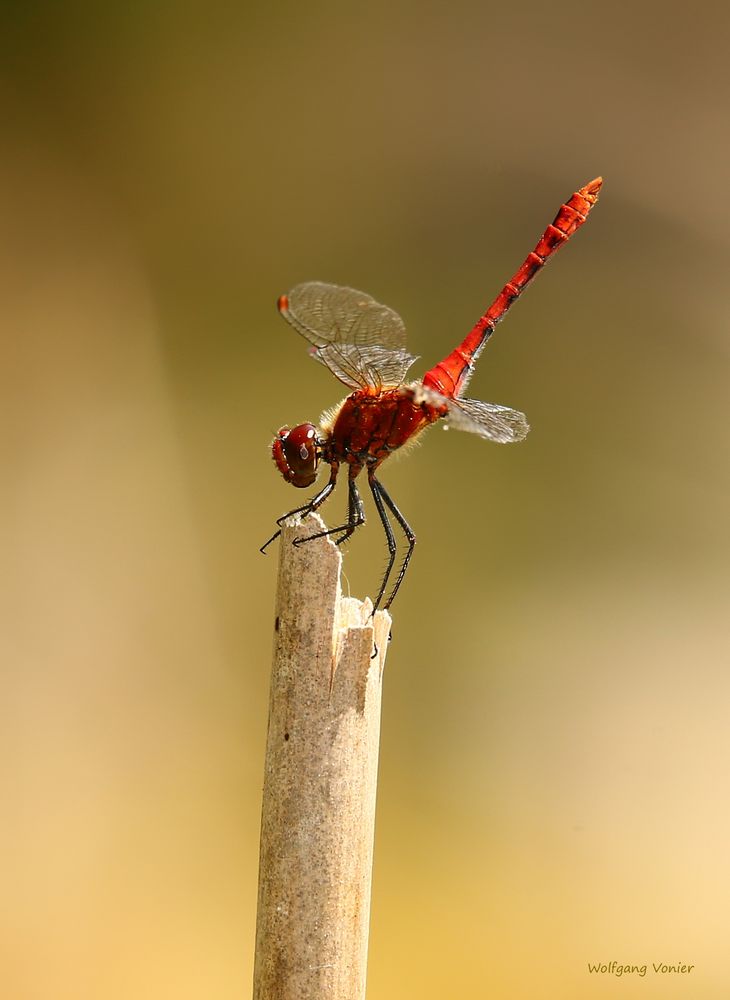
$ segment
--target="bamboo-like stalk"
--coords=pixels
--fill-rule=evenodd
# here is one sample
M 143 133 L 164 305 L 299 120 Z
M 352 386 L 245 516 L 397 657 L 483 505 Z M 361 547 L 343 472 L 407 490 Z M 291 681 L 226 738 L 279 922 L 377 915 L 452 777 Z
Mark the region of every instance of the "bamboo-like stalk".
M 317 515 L 286 525 L 281 538 L 274 649 L 263 796 L 254 988 L 253 1000 L 362 1000 L 365 995 L 382 678 L 390 625 L 390 616 L 383 611 L 370 618 L 372 604 L 341 596 L 339 550 L 326 538 L 295 547 L 292 540 L 324 529 Z

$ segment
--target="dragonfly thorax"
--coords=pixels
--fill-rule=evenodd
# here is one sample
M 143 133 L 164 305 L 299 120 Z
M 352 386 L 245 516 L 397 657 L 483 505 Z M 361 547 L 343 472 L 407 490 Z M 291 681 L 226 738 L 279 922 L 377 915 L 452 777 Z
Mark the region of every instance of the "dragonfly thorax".
M 312 423 L 304 423 L 293 428 L 281 427 L 272 443 L 272 457 L 284 479 L 296 487 L 308 488 L 317 478 L 318 466 L 321 455 L 321 445 L 317 438 L 317 429 Z

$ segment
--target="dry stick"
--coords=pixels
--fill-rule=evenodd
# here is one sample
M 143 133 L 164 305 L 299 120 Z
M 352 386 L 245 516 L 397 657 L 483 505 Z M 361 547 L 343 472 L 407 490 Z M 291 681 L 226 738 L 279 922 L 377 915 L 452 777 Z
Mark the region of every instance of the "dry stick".
M 325 538 L 294 547 L 292 540 L 324 529 L 316 514 L 301 524 L 293 519 L 282 531 L 263 799 L 254 988 L 254 1000 L 363 1000 L 365 992 L 382 678 L 391 620 L 386 611 L 369 618 L 372 605 L 341 596 L 339 550 Z

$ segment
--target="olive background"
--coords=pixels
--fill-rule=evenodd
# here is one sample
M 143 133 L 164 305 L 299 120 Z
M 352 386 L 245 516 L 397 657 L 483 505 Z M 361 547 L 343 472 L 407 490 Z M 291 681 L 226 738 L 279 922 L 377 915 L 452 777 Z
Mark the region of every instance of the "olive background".
M 249 996 L 253 958 L 259 818 L 277 553 L 258 554 L 275 518 L 304 499 L 276 475 L 268 445 L 281 424 L 313 420 L 345 394 L 276 313 L 275 297 L 299 281 L 315 279 L 361 287 L 403 315 L 420 375 L 458 343 L 573 190 L 602 173 L 605 188 L 591 218 L 516 305 L 482 355 L 469 393 L 526 411 L 533 429 L 524 443 L 506 448 L 434 427 L 408 456 L 385 464 L 381 478 L 418 533 L 418 546 L 395 612 L 385 680 L 368 992 L 370 1000 L 464 996 L 572 1000 L 613 995 L 711 1000 L 729 995 L 730 686 L 728 626 L 729 373 L 728 10 L 724 4 L 432 3 L 39 3 L 2 3 L 0 30 L 0 406 L 2 410 L 0 697 L 2 883 L 0 989 L 9 1000 L 185 1000 Z M 373 515 L 347 549 L 344 584 L 356 597 L 374 593 L 386 558 L 385 541 Z M 650 964 L 646 977 L 589 974 L 588 963 Z M 694 963 L 690 975 L 654 975 L 650 963 Z M 347 508 L 340 488 L 322 513 L 334 524 Z

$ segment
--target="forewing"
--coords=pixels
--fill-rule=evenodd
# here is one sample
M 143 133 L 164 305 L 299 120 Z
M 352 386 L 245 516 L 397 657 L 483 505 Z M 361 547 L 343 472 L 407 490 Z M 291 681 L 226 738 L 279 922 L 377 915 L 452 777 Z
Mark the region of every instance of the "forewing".
M 313 346 L 312 355 L 332 371 L 335 376 L 351 388 L 398 386 L 403 383 L 406 373 L 416 359 L 405 350 L 405 327 L 399 315 L 367 294 L 354 289 L 317 282 L 299 284 L 278 301 L 281 315 Z
M 477 434 L 481 437 L 499 443 L 511 443 L 524 439 L 529 431 L 529 425 L 524 414 L 511 408 L 500 405 L 462 397 L 448 398 L 424 386 L 418 386 L 414 391 L 414 401 L 425 402 L 433 406 L 446 408 L 445 420 L 449 427 Z
M 377 346 L 393 349 L 404 349 L 406 344 L 405 326 L 401 318 L 395 311 L 379 303 L 366 293 L 347 287 L 318 282 L 310 282 L 296 285 L 285 297 L 288 305 L 281 310 L 287 319 L 313 346 L 320 348 L 333 343 L 367 346 Z

